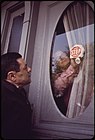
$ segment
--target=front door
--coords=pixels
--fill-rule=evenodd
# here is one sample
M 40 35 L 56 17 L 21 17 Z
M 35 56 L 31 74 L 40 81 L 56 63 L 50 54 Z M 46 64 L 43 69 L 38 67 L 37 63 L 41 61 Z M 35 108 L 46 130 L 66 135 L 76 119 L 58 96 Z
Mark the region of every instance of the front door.
M 33 62 L 32 71 L 32 83 L 29 90 L 29 97 L 30 101 L 33 106 L 33 126 L 34 130 L 39 136 L 37 137 L 50 138 L 78 138 L 82 139 L 87 138 L 92 138 L 94 134 L 94 98 L 93 94 L 94 90 L 94 67 L 93 69 L 94 63 L 94 14 L 93 3 L 90 1 L 86 2 L 82 2 L 78 1 L 77 2 L 67 1 L 61 1 L 57 2 L 51 1 L 41 1 L 40 6 L 36 36 Z M 77 48 L 72 52 L 73 56 L 79 56 L 73 59 L 78 66 L 78 70 L 76 76 L 69 76 L 71 71 L 67 72 L 69 67 L 71 64 L 71 55 L 70 51 L 76 44 Z M 55 81 L 58 77 L 62 77 L 62 73 L 67 76 L 60 81 L 60 79 L 57 85 L 60 87 L 60 83 L 63 84 L 61 90 L 56 92 L 55 87 Z M 60 56 L 63 52 L 63 57 L 67 55 L 67 59 L 65 59 L 65 62 L 61 68 L 56 61 Z M 82 46 L 82 50 L 83 54 L 82 53 L 79 57 L 80 49 L 78 51 L 78 46 Z M 64 65 L 64 70 L 62 69 Z

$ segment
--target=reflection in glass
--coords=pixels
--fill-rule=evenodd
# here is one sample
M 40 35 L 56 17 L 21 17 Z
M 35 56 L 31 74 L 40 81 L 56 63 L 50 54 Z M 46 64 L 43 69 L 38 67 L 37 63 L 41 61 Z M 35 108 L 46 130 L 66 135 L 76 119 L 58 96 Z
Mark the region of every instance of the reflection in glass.
M 56 28 L 55 30 L 54 37 L 51 54 L 51 73 L 50 71 L 51 77 L 51 83 L 53 94 L 53 96 L 57 106 L 63 115 L 64 115 L 69 118 L 72 118 L 78 116 L 83 113 L 91 101 L 93 95 L 94 71 L 94 13 L 90 6 L 86 3 L 77 1 L 79 2 L 74 2 L 69 6 L 67 8 L 64 12 L 60 18 Z M 71 59 L 70 56 L 70 50 L 75 44 L 79 44 L 83 46 L 85 51 L 85 53 L 81 59 L 80 64 L 76 64 L 75 59 Z

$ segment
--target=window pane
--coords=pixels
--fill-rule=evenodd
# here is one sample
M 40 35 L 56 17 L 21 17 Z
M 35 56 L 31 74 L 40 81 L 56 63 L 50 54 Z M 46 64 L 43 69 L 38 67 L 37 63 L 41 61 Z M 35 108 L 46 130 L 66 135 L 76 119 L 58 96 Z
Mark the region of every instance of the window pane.
M 69 5 L 60 18 L 55 30 L 53 43 L 51 53 L 50 71 L 51 79 L 51 84 L 54 100 L 61 113 L 67 117 L 70 118 L 76 117 L 82 114 L 87 107 L 91 101 L 93 95 L 94 79 L 94 13 L 90 6 L 86 3 L 77 1 L 79 2 L 74 2 L 70 5 Z M 80 55 L 79 53 L 80 50 Z M 73 53 L 73 58 L 72 56 Z
M 13 51 L 18 52 L 19 50 L 20 43 L 22 30 L 23 24 L 24 14 L 23 14 L 21 15 L 20 15 L 16 17 L 13 19 L 13 23 L 11 31 L 10 40 L 9 41 L 8 52 L 12 52 Z

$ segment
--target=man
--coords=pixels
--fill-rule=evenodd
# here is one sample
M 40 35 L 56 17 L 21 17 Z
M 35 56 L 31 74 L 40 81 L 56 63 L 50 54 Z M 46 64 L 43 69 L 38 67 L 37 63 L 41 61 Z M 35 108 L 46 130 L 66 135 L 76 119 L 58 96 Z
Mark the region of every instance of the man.
M 29 68 L 24 60 L 20 54 L 15 52 L 8 52 L 10 53 L 3 54 L 1 57 L 1 134 L 2 138 L 7 139 L 27 139 L 31 138 L 31 118 L 32 112 L 30 104 L 26 95 L 26 93 L 24 89 L 23 90 L 23 86 L 30 83 L 31 81 L 30 76 L 31 68 Z

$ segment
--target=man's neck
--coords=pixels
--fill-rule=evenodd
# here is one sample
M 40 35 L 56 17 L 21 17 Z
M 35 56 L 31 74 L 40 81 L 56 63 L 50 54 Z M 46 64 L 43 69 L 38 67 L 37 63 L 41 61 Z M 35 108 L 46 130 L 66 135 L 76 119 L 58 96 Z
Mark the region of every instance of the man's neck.
M 19 86 L 11 81 L 11 80 L 6 79 L 6 81 L 14 85 L 18 88 L 19 88 Z

